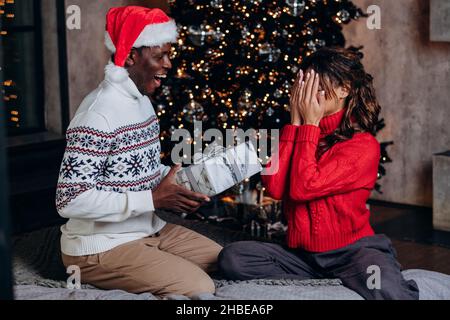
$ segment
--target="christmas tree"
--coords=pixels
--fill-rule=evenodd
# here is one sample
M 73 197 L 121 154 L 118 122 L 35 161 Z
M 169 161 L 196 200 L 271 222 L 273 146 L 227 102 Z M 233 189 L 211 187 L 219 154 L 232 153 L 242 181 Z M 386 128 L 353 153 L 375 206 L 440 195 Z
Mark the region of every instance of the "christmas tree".
M 168 159 L 174 143 L 170 141 L 171 133 L 178 128 L 185 128 L 192 133 L 194 121 L 202 121 L 203 131 L 210 128 L 229 129 L 238 128 L 245 129 L 278 129 L 290 122 L 289 109 L 289 98 L 291 87 L 299 70 L 299 65 L 304 57 L 324 46 L 345 46 L 345 41 L 342 31 L 342 25 L 365 15 L 349 0 L 288 0 L 284 1 L 208 0 L 170 0 L 171 14 L 180 27 L 180 38 L 173 50 L 173 69 L 168 81 L 160 90 L 157 97 L 156 109 L 160 118 L 163 159 Z M 384 169 L 381 164 L 379 177 L 385 174 Z M 390 160 L 385 151 L 382 158 L 386 161 Z

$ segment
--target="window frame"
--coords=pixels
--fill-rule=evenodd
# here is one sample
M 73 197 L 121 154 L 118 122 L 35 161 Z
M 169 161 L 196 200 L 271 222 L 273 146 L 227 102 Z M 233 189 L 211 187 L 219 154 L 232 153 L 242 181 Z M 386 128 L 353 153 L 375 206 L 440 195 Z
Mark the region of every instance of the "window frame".
M 13 34 L 32 32 L 34 41 L 34 60 L 36 64 L 36 71 L 34 75 L 34 79 L 36 94 L 34 98 L 36 102 L 36 106 L 37 110 L 35 110 L 39 126 L 36 128 L 21 128 L 12 132 L 10 128 L 7 128 L 7 137 L 18 137 L 32 134 L 45 132 L 47 131 L 45 103 L 45 94 L 44 69 L 43 46 L 43 34 L 42 23 L 41 8 L 42 0 L 33 0 L 33 25 L 17 26 L 8 26 L 4 28 L 9 34 Z M 8 120 L 11 114 L 7 114 Z

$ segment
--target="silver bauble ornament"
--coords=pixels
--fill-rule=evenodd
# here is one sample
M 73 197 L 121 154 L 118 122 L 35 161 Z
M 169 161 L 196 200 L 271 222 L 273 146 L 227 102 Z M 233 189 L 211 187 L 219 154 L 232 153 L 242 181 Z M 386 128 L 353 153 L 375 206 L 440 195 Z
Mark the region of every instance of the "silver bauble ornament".
M 306 6 L 306 2 L 303 0 L 286 0 L 286 5 L 288 6 L 289 10 L 289 14 L 293 16 L 300 16 L 304 11 Z

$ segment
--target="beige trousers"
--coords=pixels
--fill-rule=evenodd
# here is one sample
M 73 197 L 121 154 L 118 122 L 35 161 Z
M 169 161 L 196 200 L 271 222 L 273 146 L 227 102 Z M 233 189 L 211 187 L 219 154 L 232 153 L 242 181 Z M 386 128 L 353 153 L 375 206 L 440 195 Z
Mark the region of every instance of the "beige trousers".
M 141 293 L 148 292 L 162 297 L 173 294 L 191 296 L 201 293 L 215 293 L 214 283 L 207 273 L 216 270 L 217 257 L 222 247 L 213 241 L 193 231 L 178 225 L 167 224 L 158 235 L 130 242 L 103 253 L 87 256 L 75 257 L 62 254 L 62 259 L 65 266 L 76 265 L 80 267 L 82 283 L 86 283 L 102 289 L 119 289 L 134 293 Z

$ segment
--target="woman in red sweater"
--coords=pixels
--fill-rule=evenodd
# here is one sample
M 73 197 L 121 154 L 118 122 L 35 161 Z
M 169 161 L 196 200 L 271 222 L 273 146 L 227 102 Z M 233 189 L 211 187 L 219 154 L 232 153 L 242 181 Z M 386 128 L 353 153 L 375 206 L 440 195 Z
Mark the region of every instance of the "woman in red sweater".
M 274 198 L 283 200 L 288 226 L 286 248 L 275 244 L 251 241 L 234 243 L 224 248 L 219 257 L 219 265 L 225 277 L 236 280 L 244 280 L 260 278 L 340 278 L 344 285 L 360 294 L 364 299 L 418 299 L 419 295 L 417 284 L 413 280 L 407 281 L 402 276 L 401 267 L 396 258 L 396 253 L 389 239 L 383 235 L 375 235 L 369 223 L 369 212 L 366 203 L 376 183 L 380 156 L 380 145 L 374 137 L 380 109 L 372 82 L 372 76 L 366 73 L 358 53 L 344 49 L 324 48 L 306 58 L 302 64 L 302 69 L 291 93 L 291 124 L 284 127 L 281 134 L 278 163 L 268 164 L 279 168 L 275 174 L 264 176 L 263 181 L 269 194 Z

